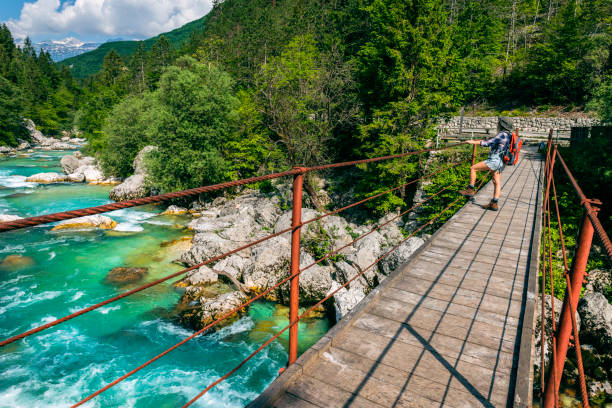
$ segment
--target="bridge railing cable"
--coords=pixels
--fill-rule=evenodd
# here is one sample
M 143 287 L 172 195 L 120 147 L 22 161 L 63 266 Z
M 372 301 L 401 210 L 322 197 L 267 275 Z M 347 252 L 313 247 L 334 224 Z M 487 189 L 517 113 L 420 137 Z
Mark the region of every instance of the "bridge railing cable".
M 187 197 L 267 180 L 290 176 L 294 177 L 292 226 L 206 260 L 202 262 L 84 308 L 61 318 L 26 331 L 0 342 L 1 347 L 48 329 L 101 307 L 185 274 L 202 266 L 212 263 L 286 233 L 292 232 L 291 266 L 287 277 L 223 315 L 178 343 L 93 393 L 73 406 L 79 406 L 124 380 L 194 338 L 206 332 L 221 322 L 285 284 L 290 282 L 290 324 L 262 347 L 268 344 L 286 330 L 290 330 L 289 339 L 289 364 L 293 363 L 297 357 L 297 323 L 306 314 L 314 308 L 310 308 L 305 314 L 298 316 L 299 282 L 299 275 L 306 270 L 336 254 L 351 245 L 417 208 L 422 206 L 456 185 L 458 181 L 453 182 L 410 208 L 381 223 L 342 247 L 336 249 L 312 263 L 300 269 L 300 232 L 302 227 L 396 191 L 407 186 L 433 177 L 467 163 L 469 159 L 445 166 L 439 169 L 332 211 L 327 212 L 305 221 L 301 221 L 302 193 L 303 175 L 309 172 L 331 169 L 400 158 L 435 151 L 450 149 L 466 143 L 460 143 L 433 149 L 428 149 L 381 157 L 310 167 L 302 167 L 282 172 L 187 190 L 81 209 L 27 218 L 0 224 L 0 232 L 24 228 L 89 215 L 103 213 L 136 206 L 166 201 L 182 197 Z M 339 290 L 363 274 L 405 241 L 432 223 L 463 197 L 460 196 L 434 217 L 412 233 L 375 262 L 343 285 Z M 318 303 L 319 305 L 335 294 L 337 290 Z M 477 155 L 473 149 L 471 160 L 473 164 Z M 479 188 L 486 180 L 486 175 L 480 183 Z
M 303 272 L 322 262 L 332 256 L 336 255 L 346 248 L 352 245 L 358 241 L 387 225 L 406 213 L 414 210 L 420 207 L 451 187 L 458 183 L 454 182 L 435 193 L 431 195 L 421 202 L 415 205 L 396 216 L 380 224 L 341 247 L 337 248 L 321 258 L 283 279 L 237 307 L 231 310 L 188 337 L 147 361 L 131 371 L 118 378 L 74 405 L 76 407 L 84 403 L 121 382 L 165 355 L 202 334 L 246 307 L 255 301 L 262 298 L 291 280 L 297 277 Z M 413 233 L 410 237 L 425 227 L 425 226 Z M 487 179 L 483 178 L 481 185 Z M 460 197 L 452 203 L 457 203 Z
M 100 302 L 72 313 L 68 315 L 11 337 L 0 342 L 0 348 L 16 341 L 40 332 L 92 311 L 119 300 L 185 274 L 200 267 L 216 262 L 231 255 L 252 247 L 271 239 L 292 231 L 292 226 L 267 236 L 231 250 L 192 266 L 173 273 Z M 300 226 L 304 226 L 330 216 L 354 207 L 395 191 L 399 189 L 434 176 L 463 164 L 468 161 L 464 161 L 447 166 L 437 171 L 430 173 L 374 195 L 321 215 L 301 223 Z
M 602 243 L 609 258 L 612 259 L 612 245 L 597 216 L 599 201 L 587 198 L 563 158 L 552 138 L 552 129 L 549 134 L 544 171 L 546 185 L 542 207 L 543 225 L 542 231 L 544 244 L 541 253 L 541 331 L 541 363 L 540 369 L 541 407 L 550 408 L 559 407 L 559 391 L 568 350 L 572 340 L 575 351 L 578 373 L 578 382 L 583 407 L 590 407 L 589 402 L 577 323 L 575 314 L 583 283 L 593 238 L 595 232 Z M 556 162 L 561 164 L 564 173 L 575 191 L 584 211 L 571 268 L 569 266 L 565 239 L 554 174 Z M 564 276 L 566 287 L 562 309 L 557 323 L 554 301 L 553 247 L 551 213 L 551 192 L 555 211 Z M 546 332 L 546 286 L 547 272 L 550 283 L 552 332 L 549 336 Z M 550 368 L 546 368 L 546 345 L 551 337 Z

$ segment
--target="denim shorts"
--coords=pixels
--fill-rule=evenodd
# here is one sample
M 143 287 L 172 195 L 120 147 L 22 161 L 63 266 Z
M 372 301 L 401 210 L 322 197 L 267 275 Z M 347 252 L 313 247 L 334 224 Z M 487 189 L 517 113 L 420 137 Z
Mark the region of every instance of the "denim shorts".
M 497 171 L 501 172 L 505 169 L 505 164 L 502 159 L 500 154 L 490 154 L 484 163 L 493 171 Z

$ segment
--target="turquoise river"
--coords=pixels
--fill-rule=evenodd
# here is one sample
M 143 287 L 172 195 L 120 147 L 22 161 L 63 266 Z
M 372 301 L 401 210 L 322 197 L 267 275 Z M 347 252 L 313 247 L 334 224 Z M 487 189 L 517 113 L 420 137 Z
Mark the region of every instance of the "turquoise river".
M 0 234 L 0 339 L 4 339 L 76 311 L 134 287 L 130 286 L 117 287 L 104 282 L 109 269 L 120 266 L 146 267 L 150 270 L 141 284 L 181 269 L 173 262 L 188 243 L 189 232 L 185 227 L 190 217 L 160 215 L 164 206 L 149 206 L 117 211 L 107 214 L 120 224 L 113 230 L 52 230 L 52 224 Z M 173 311 L 180 294 L 170 281 L 134 295 L 0 349 L 0 407 L 68 407 L 193 333 L 173 321 Z M 87 403 L 86 407 L 174 407 L 182 405 L 241 361 L 287 323 L 287 308 L 266 302 L 253 304 L 246 316 L 217 332 L 196 338 Z M 67 183 L 47 185 L 24 182 L 26 176 L 41 172 L 60 172 L 59 159 L 68 152 L 39 152 L 0 159 L 0 213 L 25 217 L 108 203 L 108 186 Z M 241 407 L 256 397 L 276 376 L 287 360 L 287 336 L 270 345 L 226 381 L 221 383 L 200 399 L 195 407 Z M 300 324 L 300 353 L 310 346 L 327 331 L 329 324 L 326 319 L 313 319 Z

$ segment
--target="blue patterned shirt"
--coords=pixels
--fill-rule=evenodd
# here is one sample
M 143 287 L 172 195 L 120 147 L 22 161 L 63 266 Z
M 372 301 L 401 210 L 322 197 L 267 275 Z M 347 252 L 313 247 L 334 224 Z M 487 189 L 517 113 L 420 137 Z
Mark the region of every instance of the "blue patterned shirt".
M 490 155 L 499 154 L 503 154 L 507 146 L 510 142 L 511 134 L 507 131 L 502 131 L 494 137 L 487 140 L 480 141 L 480 145 L 486 147 L 490 147 L 491 149 Z

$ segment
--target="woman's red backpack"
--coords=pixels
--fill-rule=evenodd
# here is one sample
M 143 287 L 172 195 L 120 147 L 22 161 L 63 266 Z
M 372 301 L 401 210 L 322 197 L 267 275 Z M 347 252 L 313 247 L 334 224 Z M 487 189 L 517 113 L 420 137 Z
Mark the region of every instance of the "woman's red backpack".
M 516 131 L 511 133 L 511 139 L 507 146 L 505 151 L 502 157 L 503 160 L 506 165 L 514 165 L 517 163 L 519 155 L 523 142 L 518 136 L 518 128 Z

